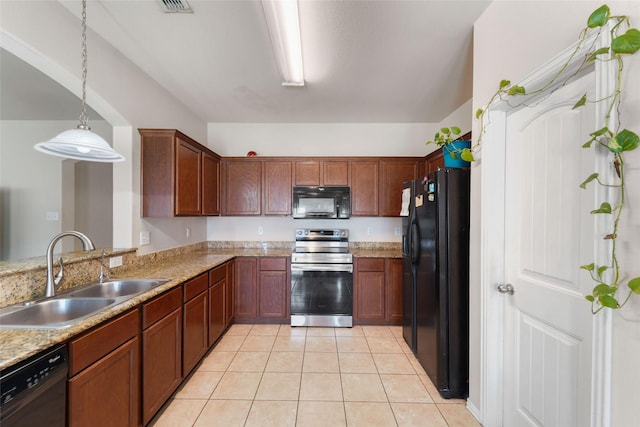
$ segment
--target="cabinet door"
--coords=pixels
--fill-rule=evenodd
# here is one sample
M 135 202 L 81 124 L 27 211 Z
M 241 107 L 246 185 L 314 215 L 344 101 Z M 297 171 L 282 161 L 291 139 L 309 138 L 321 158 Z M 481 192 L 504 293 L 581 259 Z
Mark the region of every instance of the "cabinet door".
M 148 423 L 180 384 L 182 380 L 182 307 L 175 310 L 142 332 L 142 415 L 144 426 Z
M 402 324 L 403 316 L 403 289 L 402 291 L 403 268 L 402 259 L 386 259 L 385 274 L 386 302 L 385 313 L 386 311 L 386 319 L 389 324 Z
M 205 291 L 184 304 L 183 311 L 183 368 L 182 372 L 183 376 L 187 376 L 204 355 L 208 349 L 208 293 Z
M 351 161 L 351 214 L 355 216 L 377 216 L 379 212 L 378 202 L 379 194 L 379 161 Z
M 202 153 L 202 215 L 220 215 L 220 160 L 214 156 L 208 153 Z
M 225 299 L 226 279 L 224 279 L 219 281 L 209 288 L 209 339 L 208 343 L 210 347 L 220 336 L 226 327 Z
M 200 215 L 201 211 L 201 151 L 185 141 L 178 139 L 176 146 L 176 160 L 175 207 L 175 215 Z
M 264 209 L 263 211 L 265 215 L 290 215 L 292 211 L 292 163 L 289 161 L 274 161 L 270 160 L 264 162 L 265 177 L 263 186 L 264 192 Z
M 260 215 L 262 202 L 261 197 L 262 162 L 258 161 L 244 160 L 230 160 L 223 162 L 224 178 L 223 182 L 225 187 L 223 208 L 225 215 Z
M 235 318 L 257 318 L 258 314 L 257 305 L 257 258 L 251 257 L 235 258 Z
M 69 427 L 102 426 L 108 427 L 115 426 L 140 426 L 140 380 L 139 337 L 134 337 L 72 378 L 68 382 L 68 423 Z
M 288 311 L 288 294 L 287 271 L 260 271 L 259 287 L 260 313 L 260 318 L 286 318 Z
M 385 160 L 380 161 L 381 172 L 380 175 L 380 216 L 388 216 L 395 217 L 399 216 L 401 208 L 402 190 L 402 183 L 406 181 L 412 180 L 418 177 L 418 162 L 415 160 Z
M 364 323 L 367 321 L 384 321 L 385 317 L 385 283 L 384 258 L 358 258 L 355 263 L 355 315 L 356 319 Z
M 225 282 L 225 328 L 231 324 L 233 320 L 234 316 L 235 300 L 235 261 L 231 261 L 225 264 L 227 269 L 227 276 Z
M 306 186 L 318 186 L 321 184 L 320 177 L 320 161 L 311 160 L 295 161 L 294 166 L 295 185 Z
M 444 168 L 444 159 L 442 149 L 438 149 L 428 155 L 425 159 L 425 173 L 428 174 L 435 171 L 439 168 Z
M 323 170 L 323 185 L 330 186 L 349 186 L 349 162 L 345 160 L 326 160 L 322 162 Z

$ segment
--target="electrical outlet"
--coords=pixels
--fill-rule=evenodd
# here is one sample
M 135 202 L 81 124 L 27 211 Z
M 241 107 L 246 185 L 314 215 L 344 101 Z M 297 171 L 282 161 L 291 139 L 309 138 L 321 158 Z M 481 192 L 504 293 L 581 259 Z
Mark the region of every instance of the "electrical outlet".
M 372 233 L 372 229 L 371 227 L 367 227 L 366 232 L 367 230 L 367 235 L 369 235 L 369 237 Z
M 140 232 L 140 245 L 149 245 L 150 243 L 150 232 L 146 231 L 142 231 L 144 232 Z
M 122 266 L 123 263 L 122 256 L 118 256 L 114 257 L 111 257 L 109 260 L 109 267 L 112 268 Z
M 394 235 L 401 235 L 401 227 L 395 227 L 394 230 Z
M 191 232 L 190 227 L 186 227 L 186 238 L 189 238 L 191 234 Z
M 258 227 L 257 230 L 257 234 L 259 235 L 263 235 L 263 227 Z
M 55 211 L 50 211 L 46 212 L 46 220 L 49 221 L 58 221 L 59 219 L 59 212 Z

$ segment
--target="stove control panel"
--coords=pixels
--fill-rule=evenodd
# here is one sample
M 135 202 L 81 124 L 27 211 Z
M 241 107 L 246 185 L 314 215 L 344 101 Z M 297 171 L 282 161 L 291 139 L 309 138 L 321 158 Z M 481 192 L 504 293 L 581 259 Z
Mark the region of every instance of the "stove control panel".
M 316 240 L 334 240 L 337 238 L 343 240 L 348 240 L 348 229 L 309 229 L 297 228 L 296 231 L 296 239 L 299 240 L 311 239 Z

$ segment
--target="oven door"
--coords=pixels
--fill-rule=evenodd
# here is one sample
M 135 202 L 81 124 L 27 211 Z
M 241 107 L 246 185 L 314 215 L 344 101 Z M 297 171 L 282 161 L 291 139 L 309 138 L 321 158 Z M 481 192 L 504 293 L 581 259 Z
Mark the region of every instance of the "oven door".
M 350 327 L 353 310 L 353 264 L 291 264 L 291 307 L 292 325 L 299 326 L 315 326 L 308 319 L 317 320 L 323 317 L 328 318 L 330 322 L 319 326 L 343 326 L 344 321 L 336 321 L 337 318 L 346 318 Z M 308 320 L 304 323 L 299 323 L 305 315 Z

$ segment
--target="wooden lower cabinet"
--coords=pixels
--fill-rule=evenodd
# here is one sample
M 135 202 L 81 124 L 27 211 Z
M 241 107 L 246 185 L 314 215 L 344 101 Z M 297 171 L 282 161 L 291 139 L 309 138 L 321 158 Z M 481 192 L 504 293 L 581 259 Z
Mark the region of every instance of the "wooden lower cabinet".
M 226 278 L 212 285 L 209 289 L 209 346 L 213 345 L 226 328 L 225 297 Z
M 70 366 L 68 386 L 68 425 L 73 427 L 78 426 L 138 426 L 140 422 L 140 342 L 139 337 L 140 319 L 139 310 L 137 309 L 117 317 L 69 342 Z
M 402 259 L 388 258 L 357 258 L 355 262 L 354 317 L 354 324 L 382 324 L 397 325 L 402 324 L 403 311 L 402 298 Z
M 254 319 L 258 317 L 257 302 L 257 280 L 258 282 L 257 258 L 253 257 L 243 257 L 235 259 L 235 319 Z
M 183 284 L 184 294 L 183 319 L 183 344 L 182 353 L 183 357 L 182 372 L 183 377 L 186 377 L 209 349 L 209 344 L 208 325 L 209 321 L 208 290 L 209 278 L 208 273 L 204 273 L 199 276 Z
M 235 260 L 225 263 L 226 269 L 225 294 L 225 327 L 229 326 L 233 321 L 234 317 L 235 299 Z
M 176 288 L 161 295 L 143 304 L 142 361 L 142 414 L 143 426 L 148 423 L 181 383 L 182 378 L 182 292 L 180 288 Z
M 377 323 L 385 322 L 385 281 L 384 258 L 361 258 L 355 260 L 355 288 L 354 292 L 355 302 L 354 313 L 355 321 L 362 323 L 370 322 Z
M 259 322 L 270 323 L 283 323 L 288 320 L 289 312 L 289 274 L 288 257 L 243 257 L 235 259 L 235 321 L 241 323 Z
M 403 262 L 402 258 L 388 258 L 385 262 L 385 285 L 386 291 L 385 300 L 385 320 L 390 324 L 401 325 L 403 320 Z

